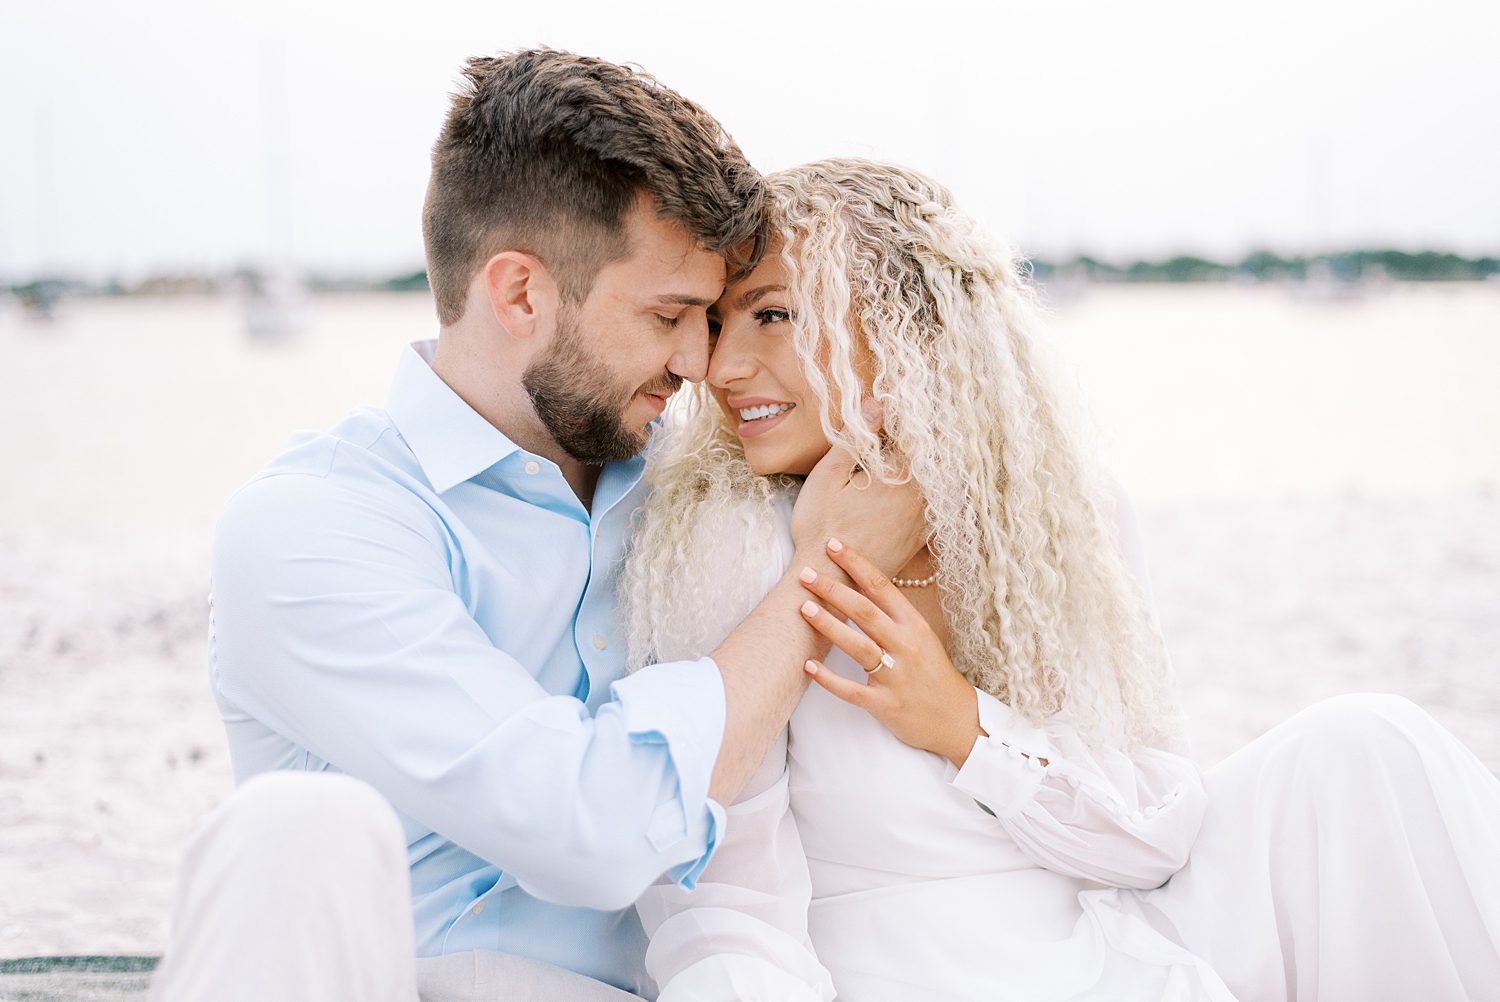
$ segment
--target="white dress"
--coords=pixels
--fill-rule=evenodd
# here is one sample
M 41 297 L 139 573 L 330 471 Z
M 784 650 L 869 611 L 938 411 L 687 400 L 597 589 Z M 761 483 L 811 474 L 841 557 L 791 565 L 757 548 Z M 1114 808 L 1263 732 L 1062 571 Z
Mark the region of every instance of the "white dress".
M 1154 748 L 1134 755 L 1088 749 L 1062 714 L 1033 727 L 991 696 L 978 691 L 982 737 L 961 770 L 935 755 L 905 746 L 869 715 L 813 685 L 740 800 L 727 809 L 728 829 L 694 892 L 657 884 L 637 904 L 651 942 L 645 965 L 661 987 L 660 1000 L 844 1000 L 850 1002 L 1117 1000 L 1399 1000 L 1500 999 L 1500 782 L 1456 740 L 1410 702 L 1385 696 L 1342 696 L 1297 715 L 1202 777 L 1190 759 Z M 1132 570 L 1145 582 L 1134 523 L 1121 503 L 1120 532 Z M 865 672 L 835 649 L 827 665 L 849 679 L 864 680 Z

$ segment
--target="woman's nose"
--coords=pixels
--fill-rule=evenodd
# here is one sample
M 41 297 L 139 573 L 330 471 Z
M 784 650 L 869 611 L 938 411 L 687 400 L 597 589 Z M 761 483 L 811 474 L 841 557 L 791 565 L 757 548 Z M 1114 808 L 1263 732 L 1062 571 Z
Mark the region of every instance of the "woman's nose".
M 709 360 L 707 377 L 710 384 L 723 390 L 732 383 L 753 373 L 754 362 L 750 353 L 744 350 L 743 339 L 737 336 L 738 332 L 726 324 L 720 331 L 717 341 L 713 344 Z

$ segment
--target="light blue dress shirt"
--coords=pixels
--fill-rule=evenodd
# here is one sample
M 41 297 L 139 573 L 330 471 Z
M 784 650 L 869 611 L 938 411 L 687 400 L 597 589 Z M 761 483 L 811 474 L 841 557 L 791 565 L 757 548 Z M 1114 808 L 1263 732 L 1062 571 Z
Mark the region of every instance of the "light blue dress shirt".
M 656 664 L 627 676 L 614 613 L 614 580 L 642 492 L 642 458 L 607 465 L 587 511 L 550 460 L 524 452 L 462 401 L 429 367 L 432 341 L 405 350 L 386 410 L 357 410 L 327 434 L 304 433 L 232 499 L 218 526 L 214 550 L 210 653 L 212 683 L 226 728 L 237 782 L 267 770 L 337 770 L 373 784 L 400 813 L 408 842 L 418 955 L 487 949 L 537 958 L 648 996 L 654 993 L 643 966 L 645 939 L 631 902 L 663 873 L 689 888 L 712 854 L 724 812 L 707 794 L 726 719 L 722 679 L 713 660 Z

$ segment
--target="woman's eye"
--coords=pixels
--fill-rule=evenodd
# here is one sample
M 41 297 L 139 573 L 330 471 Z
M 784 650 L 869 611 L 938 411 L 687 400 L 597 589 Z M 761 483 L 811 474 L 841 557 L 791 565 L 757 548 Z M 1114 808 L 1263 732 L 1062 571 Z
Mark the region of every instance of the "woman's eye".
M 669 329 L 674 328 L 678 325 L 681 316 L 674 316 L 656 315 L 663 326 Z
M 760 325 L 768 325 L 787 322 L 792 318 L 788 310 L 781 308 L 766 308 L 757 311 L 751 315 Z

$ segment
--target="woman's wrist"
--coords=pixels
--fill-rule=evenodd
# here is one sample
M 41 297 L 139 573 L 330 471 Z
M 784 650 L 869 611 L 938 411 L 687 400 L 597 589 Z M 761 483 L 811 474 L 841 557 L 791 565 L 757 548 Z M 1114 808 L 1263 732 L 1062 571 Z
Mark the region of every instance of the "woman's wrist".
M 940 753 L 946 758 L 958 769 L 963 768 L 977 741 L 988 736 L 987 732 L 981 727 L 976 719 L 971 726 L 959 728 L 947 750 Z
M 964 681 L 961 690 L 955 690 L 955 704 L 958 708 L 955 725 L 945 729 L 947 747 L 939 752 L 957 768 L 962 769 L 977 740 L 988 735 L 980 720 L 978 701 L 978 689 Z M 957 695 L 959 691 L 966 692 L 966 697 Z

